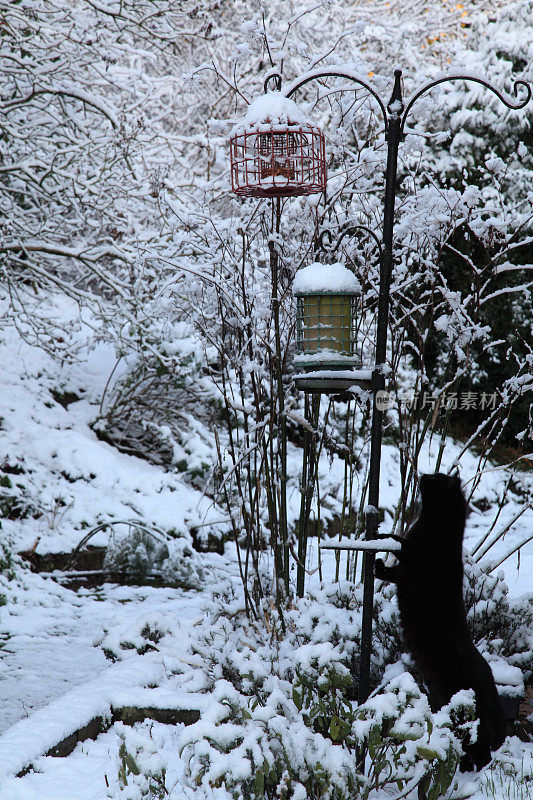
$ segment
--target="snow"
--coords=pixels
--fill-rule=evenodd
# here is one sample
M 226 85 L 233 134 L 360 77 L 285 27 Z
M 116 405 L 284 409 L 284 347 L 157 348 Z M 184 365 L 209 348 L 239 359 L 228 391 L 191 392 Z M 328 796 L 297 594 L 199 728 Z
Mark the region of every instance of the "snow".
M 6 729 L 24 715 L 62 694 L 70 687 L 88 680 L 108 665 L 103 654 L 91 645 L 109 611 L 109 605 L 88 599 L 68 598 L 70 594 L 50 581 L 35 579 L 33 589 L 16 595 L 19 601 L 1 616 L 2 644 L 0 667 L 0 700 L 3 709 L 0 731 Z
M 498 686 L 513 687 L 517 687 L 521 690 L 519 696 L 521 696 L 523 689 L 523 675 L 520 669 L 509 664 L 502 659 L 498 659 L 490 658 L 489 662 L 495 681 Z
M 30 714 L 75 686 L 83 684 L 106 670 L 109 664 L 102 650 L 106 643 L 111 650 L 116 642 L 112 642 L 113 631 L 120 629 L 119 641 L 137 641 L 129 634 L 143 628 L 148 620 L 158 623 L 162 629 L 172 626 L 173 631 L 182 630 L 184 637 L 200 615 L 206 595 L 182 590 L 103 585 L 102 589 L 70 591 L 39 575 L 25 574 L 23 579 L 12 589 L 18 601 L 2 610 L 1 625 L 3 644 L 0 654 L 0 698 L 3 710 L 0 731 L 4 730 L 23 716 Z M 136 655 L 136 649 L 124 650 L 124 656 Z M 212 556 L 212 569 L 216 570 L 217 556 Z M 111 632 L 104 638 L 104 629 Z
M 72 733 L 88 723 L 97 716 L 101 716 L 105 719 L 110 713 L 115 691 L 126 686 L 133 687 L 162 679 L 164 675 L 164 668 L 159 658 L 151 656 L 140 661 L 131 661 L 113 665 L 102 672 L 95 679 L 67 692 L 59 698 L 30 716 L 14 724 L 0 736 L 0 780 L 12 774 L 16 774 Z M 134 691 L 130 691 L 128 699 L 134 698 Z
M 295 355 L 294 360 L 295 367 L 312 367 L 318 365 L 327 364 L 331 366 L 335 366 L 335 369 L 323 369 L 302 373 L 296 373 L 293 377 L 334 378 L 349 379 L 365 381 L 370 380 L 371 374 L 370 370 L 363 370 L 353 369 L 347 370 L 337 369 L 336 367 L 348 366 L 360 363 L 360 359 L 356 356 L 346 355 L 341 352 L 327 349 L 320 349 L 313 353 L 299 353 Z
M 397 99 L 388 105 L 388 110 L 392 117 L 398 118 L 401 114 L 404 108 L 402 101 Z
M 231 132 L 230 138 L 246 132 L 264 132 L 277 129 L 284 130 L 288 127 L 307 127 L 311 124 L 309 120 L 294 101 L 285 97 L 280 91 L 272 91 L 259 96 L 250 103 L 244 117 L 236 123 Z
M 371 381 L 372 375 L 371 370 L 326 370 L 321 369 L 319 370 L 293 374 L 294 379 L 301 378 L 316 378 L 331 379 L 338 378 L 344 380 L 349 380 L 367 382 Z M 312 365 L 318 361 L 322 362 L 342 360 L 342 356 L 331 351 L 320 351 L 316 354 L 302 354 L 297 357 L 297 362 L 298 366 Z M 345 357 L 348 359 L 353 359 L 353 357 Z
M 344 537 L 333 543 L 322 543 L 319 550 L 355 550 L 379 552 L 400 552 L 402 545 L 401 543 L 389 537 L 385 537 L 381 539 L 351 539 Z
M 10 800 L 101 800 L 113 796 L 125 800 L 127 792 L 119 788 L 117 779 L 118 767 L 117 757 L 119 746 L 123 740 L 125 726 L 117 723 L 107 732 L 100 735 L 96 741 L 89 740 L 79 744 L 68 758 L 39 757 L 34 762 L 35 772 L 31 772 L 22 778 L 7 778 L 2 784 L 3 797 Z M 167 785 L 171 787 L 182 781 L 182 761 L 175 757 L 178 746 L 178 737 L 182 727 L 151 722 L 135 727 L 148 737 L 148 731 L 158 749 L 158 753 L 167 770 Z M 173 793 L 173 799 L 178 800 L 179 795 Z M 130 736 L 134 731 L 129 728 Z
M 19 474 L 9 473 L 13 489 L 1 488 L 4 494 L 23 492 L 30 513 L 22 519 L 2 519 L 3 538 L 15 552 L 36 546 L 36 553 L 70 552 L 94 524 L 104 521 L 136 518 L 164 529 L 174 528 L 190 541 L 190 525 L 200 524 L 207 533 L 222 516 L 202 494 L 173 475 L 142 460 L 122 454 L 97 438 L 89 426 L 98 414 L 98 404 L 115 360 L 113 350 L 105 344 L 91 346 L 92 329 L 81 325 L 74 348 L 79 359 L 60 368 L 44 351 L 30 346 L 9 326 L 2 329 L 0 347 L 2 356 L 4 392 L 0 395 L 0 415 L 3 419 L 0 447 L 0 465 L 16 467 Z M 161 620 L 161 625 L 185 632 L 199 615 L 219 566 L 227 576 L 235 571 L 216 554 L 201 556 L 206 572 L 198 592 L 166 588 L 105 586 L 75 593 L 42 576 L 17 568 L 14 580 L 0 574 L 0 589 L 8 601 L 0 610 L 0 699 L 3 709 L 0 731 L 8 730 L 22 717 L 28 717 L 25 730 L 34 750 L 20 754 L 32 759 L 41 741 L 38 734 L 30 734 L 30 728 L 48 730 L 38 715 L 35 724 L 28 721 L 48 703 L 57 701 L 68 692 L 89 685 L 90 696 L 99 702 L 86 704 L 86 714 L 96 714 L 101 708 L 98 689 L 99 676 L 107 674 L 108 662 L 95 641 L 103 639 L 103 630 L 139 631 L 147 620 Z M 76 319 L 76 305 L 55 299 L 56 316 Z M 81 723 L 81 718 L 68 712 L 68 703 L 52 715 L 57 722 L 63 716 L 66 725 Z M 64 408 L 51 393 L 71 391 L 81 398 Z M 49 731 L 47 743 L 65 731 L 55 721 Z M 91 539 L 91 544 L 106 545 L 108 536 L 104 531 Z M 115 681 L 116 689 L 128 687 L 128 672 L 123 679 Z
M 300 269 L 295 275 L 292 287 L 294 295 L 321 294 L 343 294 L 356 295 L 360 293 L 360 284 L 353 272 L 340 263 L 328 264 L 314 262 Z
M 187 654 L 187 644 L 210 591 L 206 585 L 199 593 L 179 590 L 105 586 L 98 590 L 83 590 L 75 594 L 42 577 L 25 573 L 24 578 L 6 589 L 19 600 L 1 610 L 5 644 L 2 653 L 4 721 L 7 728 L 0 736 L 1 789 L 3 797 L 61 798 L 52 776 L 64 775 L 66 784 L 97 761 L 101 766 L 98 781 L 110 770 L 109 757 L 102 768 L 101 742 L 117 741 L 117 726 L 96 741 L 81 745 L 65 760 L 42 758 L 45 751 L 98 714 L 109 715 L 112 709 L 126 705 L 193 708 L 204 702 L 209 709 L 214 698 L 198 692 L 198 678 L 193 666 L 198 656 Z M 5 381 L 11 390 L 0 398 L 4 420 L 4 457 L 15 463 L 24 449 L 24 474 L 15 477 L 26 485 L 30 499 L 42 506 L 61 494 L 68 504 L 49 511 L 45 525 L 42 519 L 3 520 L 4 530 L 22 547 L 30 546 L 40 534 L 39 551 L 61 551 L 79 541 L 83 533 L 75 506 L 83 504 L 83 520 L 96 523 L 104 509 L 118 518 L 132 515 L 131 496 L 143 518 L 161 526 L 179 520 L 184 529 L 209 506 L 199 493 L 154 465 L 123 454 L 97 439 L 89 426 L 95 412 L 94 399 L 104 386 L 112 355 L 103 345 L 92 349 L 80 364 L 65 365 L 60 378 L 47 355 L 26 345 L 11 329 L 3 331 Z M 325 664 L 336 656 L 327 635 L 336 611 L 323 602 L 321 623 L 314 623 L 317 640 L 296 654 L 302 668 L 316 660 Z M 384 444 L 381 479 L 381 506 L 392 509 L 399 493 L 396 446 Z M 513 596 L 530 590 L 531 551 L 524 547 L 517 583 L 514 564 L 503 563 Z M 320 462 L 320 481 L 329 494 L 343 483 L 344 465 L 340 459 Z M 520 689 L 520 669 L 493 657 L 491 663 L 498 684 Z M 156 651 L 138 655 L 140 631 L 150 620 L 165 633 Z M 528 510 L 502 543 L 497 542 L 488 555 L 493 558 L 530 529 L 532 516 Z M 229 547 L 226 557 L 209 556 L 210 570 L 228 570 L 239 592 L 234 550 Z M 485 473 L 476 495 L 496 499 L 503 478 L 497 471 Z M 475 511 L 468 519 L 466 546 L 471 547 L 485 529 L 484 513 Z M 82 399 L 65 408 L 54 402 L 49 388 L 74 389 Z M 422 447 L 421 469 L 431 471 L 438 451 L 438 442 Z M 331 584 L 335 570 L 335 554 L 322 550 L 323 576 Z M 502 527 L 516 514 L 518 500 L 511 497 L 501 513 Z M 289 474 L 299 475 L 301 453 L 295 448 L 289 451 Z M 459 452 L 460 445 L 448 442 L 442 469 L 447 469 Z M 300 497 L 296 483 L 289 497 L 289 513 L 293 518 L 298 512 Z M 463 476 L 475 475 L 477 460 L 468 454 L 462 460 Z M 100 647 L 121 651 L 121 659 L 109 667 Z M 14 780 L 13 775 L 32 762 L 41 771 Z M 318 560 L 317 541 L 311 541 L 309 567 L 314 570 Z M 87 786 L 87 798 L 98 800 L 106 796 Z M 397 549 L 400 543 L 379 540 L 377 547 Z M 310 588 L 319 581 L 316 574 L 308 579 Z M 61 475 L 61 471 L 76 479 L 72 482 Z
M 185 484 L 176 476 L 133 456 L 126 455 L 99 439 L 89 425 L 98 415 L 98 404 L 115 361 L 113 349 L 104 344 L 91 346 L 87 327 L 78 341 L 80 361 L 66 367 L 62 376 L 58 378 L 56 365 L 44 352 L 26 345 L 11 327 L 3 330 L 2 348 L 6 355 L 3 371 L 3 391 L 0 397 L 0 416 L 5 419 L 0 444 L 0 462 L 17 464 L 25 471 L 15 477 L 36 512 L 22 521 L 3 520 L 5 534 L 13 537 L 19 550 L 30 549 L 38 538 L 37 552 L 65 552 L 73 549 L 92 526 L 104 521 L 139 518 L 163 529 L 173 529 L 186 535 L 194 525 L 203 525 L 221 517 L 208 500 L 197 490 Z M 54 399 L 52 392 L 63 392 L 68 389 L 81 398 L 66 409 Z M 65 318 L 73 312 L 72 304 L 67 303 L 60 310 Z

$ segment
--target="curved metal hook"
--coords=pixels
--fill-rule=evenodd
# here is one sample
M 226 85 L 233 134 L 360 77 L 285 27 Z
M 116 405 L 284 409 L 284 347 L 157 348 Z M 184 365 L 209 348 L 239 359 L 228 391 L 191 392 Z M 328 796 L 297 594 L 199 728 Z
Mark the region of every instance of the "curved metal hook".
M 332 245 L 332 236 L 330 228 L 322 231 L 318 238 L 318 244 L 320 248 L 326 252 L 335 253 L 338 249 L 343 240 L 348 234 L 352 234 L 356 231 L 363 231 L 370 235 L 377 246 L 380 258 L 382 255 L 382 250 L 381 243 L 377 235 L 369 228 L 363 225 L 349 225 L 340 234 L 335 245 Z M 326 238 L 328 239 L 328 244 L 324 243 Z
M 318 248 L 326 252 L 335 252 L 336 248 L 332 248 L 331 243 L 333 238 L 330 229 L 325 229 L 319 234 L 318 239 Z M 328 240 L 328 245 L 325 244 L 325 238 L 329 239 Z
M 269 90 L 268 87 L 269 83 L 273 80 L 276 82 L 275 91 L 281 91 L 282 81 L 282 77 L 280 73 L 272 73 L 264 80 L 264 91 L 265 95 Z
M 318 69 L 310 71 L 294 81 L 285 88 L 284 93 L 288 98 L 301 87 L 315 78 L 334 77 L 344 78 L 350 80 L 366 89 L 374 98 L 378 104 L 382 114 L 386 132 L 388 128 L 388 122 L 387 111 L 383 102 L 380 97 L 370 85 L 366 81 L 341 67 L 337 68 L 333 67 L 330 69 Z
M 128 525 L 141 531 L 164 543 L 168 542 L 169 538 L 163 530 L 155 526 L 149 526 L 136 520 L 114 520 L 99 524 L 91 529 L 80 541 L 72 553 L 71 562 L 73 562 L 76 557 L 92 537 L 101 531 L 108 528 L 112 528 L 117 525 Z
M 403 135 L 406 119 L 413 105 L 422 95 L 441 83 L 459 80 L 472 81 L 480 84 L 492 91 L 504 104 L 508 108 L 514 110 L 519 110 L 525 107 L 529 102 L 532 96 L 533 92 L 530 84 L 522 80 L 518 80 L 514 81 L 514 93 L 518 98 L 519 88 L 522 85 L 526 90 L 526 96 L 524 100 L 516 104 L 510 103 L 502 93 L 491 84 L 483 79 L 475 76 L 461 75 L 452 75 L 444 76 L 425 85 L 409 100 L 402 117 L 401 128 L 401 132 Z

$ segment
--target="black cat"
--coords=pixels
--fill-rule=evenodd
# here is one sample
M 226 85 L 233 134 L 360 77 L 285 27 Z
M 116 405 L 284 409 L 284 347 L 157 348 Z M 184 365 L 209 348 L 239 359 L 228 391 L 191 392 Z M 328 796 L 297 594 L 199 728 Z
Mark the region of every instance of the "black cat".
M 387 568 L 381 559 L 376 560 L 375 573 L 378 578 L 395 582 L 404 640 L 427 687 L 431 706 L 434 711 L 446 704 L 456 692 L 462 689 L 474 689 L 479 722 L 476 742 L 468 747 L 467 757 L 461 767 L 468 767 L 473 761 L 478 770 L 491 760 L 491 751 L 500 747 L 506 737 L 506 720 L 490 668 L 474 645 L 467 624 L 463 595 L 463 572 L 462 547 L 467 508 L 459 478 L 442 474 L 422 475 L 420 483 L 422 505 L 420 514 L 403 539 L 397 565 Z

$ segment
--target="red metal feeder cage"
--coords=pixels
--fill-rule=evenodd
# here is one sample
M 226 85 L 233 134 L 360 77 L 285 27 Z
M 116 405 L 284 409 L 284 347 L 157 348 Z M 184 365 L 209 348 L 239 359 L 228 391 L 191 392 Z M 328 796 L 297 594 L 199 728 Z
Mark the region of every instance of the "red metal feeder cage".
M 236 194 L 246 197 L 287 197 L 323 192 L 326 185 L 326 169 L 324 135 L 318 127 L 312 125 L 295 103 L 277 91 L 266 93 L 251 103 L 245 116 L 232 130 L 230 141 L 232 188 Z

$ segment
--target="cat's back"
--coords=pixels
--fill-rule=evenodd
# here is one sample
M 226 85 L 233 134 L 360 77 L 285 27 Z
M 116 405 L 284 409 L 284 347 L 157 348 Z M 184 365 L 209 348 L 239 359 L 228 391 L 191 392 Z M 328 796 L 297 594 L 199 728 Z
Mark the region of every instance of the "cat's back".
M 466 514 L 466 507 L 459 480 L 446 475 L 424 475 L 421 480 L 420 487 L 422 502 L 420 515 L 408 532 L 402 548 L 397 586 L 397 594 L 401 620 L 407 640 L 414 636 L 435 638 L 446 630 L 458 631 L 457 627 L 464 619 L 462 546 Z

